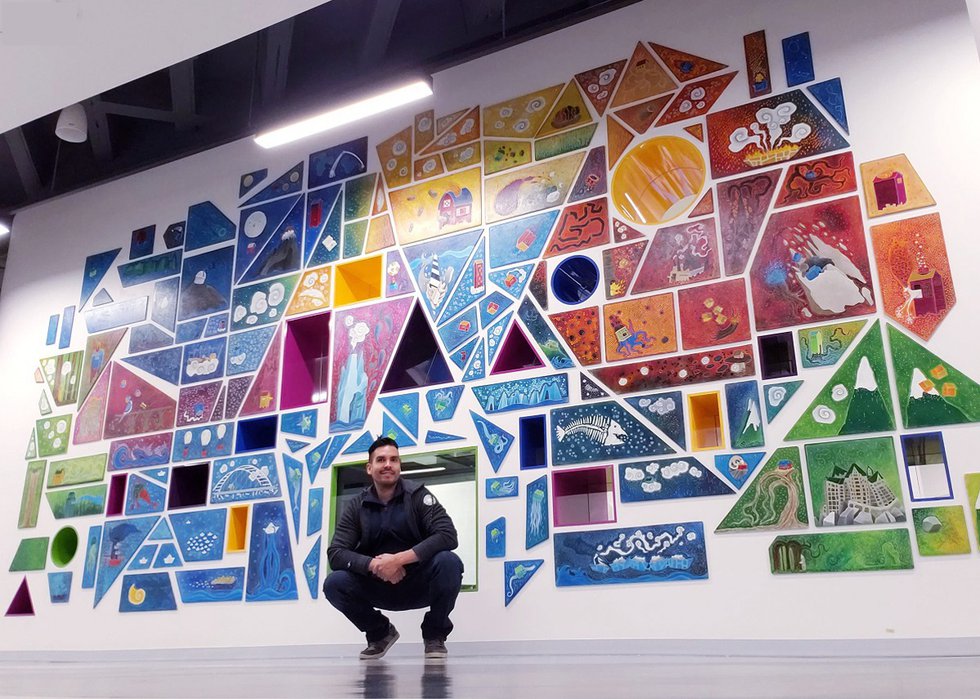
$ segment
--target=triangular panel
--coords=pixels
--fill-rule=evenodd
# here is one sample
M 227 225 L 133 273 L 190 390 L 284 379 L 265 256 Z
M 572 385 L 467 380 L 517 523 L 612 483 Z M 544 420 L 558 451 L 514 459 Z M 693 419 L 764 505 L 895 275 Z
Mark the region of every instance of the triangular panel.
M 591 116 L 579 89 L 574 81 L 570 81 L 566 86 L 539 129 L 535 135 L 536 138 L 545 137 L 572 127 L 582 125 L 591 121 Z
M 241 416 L 273 412 L 277 409 L 279 382 L 280 348 L 281 325 L 273 338 L 263 363 L 258 372 L 240 411 Z
M 87 257 L 84 266 L 79 308 L 83 307 L 92 295 L 107 273 L 121 251 L 121 247 L 117 249 L 91 255 Z
M 275 180 L 268 184 L 245 202 L 242 206 L 249 206 L 300 191 L 304 184 L 304 167 L 305 163 L 301 161 L 295 165 Z
M 739 490 L 748 482 L 757 467 L 765 457 L 765 452 L 741 452 L 715 455 L 715 468 L 720 473 Z
M 651 42 L 650 46 L 677 79 L 683 83 L 723 69 L 728 65 Z
M 614 112 L 618 118 L 639 134 L 644 134 L 653 124 L 673 95 L 667 94 Z
M 622 106 L 643 99 L 659 95 L 674 90 L 677 85 L 655 59 L 642 43 L 638 42 L 626 68 L 622 79 L 616 92 L 612 107 Z
M 714 201 L 713 190 L 709 188 L 692 210 L 688 218 L 696 218 L 714 213 Z
M 130 365 L 168 382 L 174 385 L 178 385 L 180 381 L 182 349 L 175 347 L 146 354 L 124 358 L 123 361 Z
M 465 266 L 483 231 L 477 229 L 457 235 L 425 242 L 405 248 L 404 253 L 412 276 L 415 280 L 431 320 L 437 320 L 443 307 L 450 298 L 450 292 L 465 270 Z
M 635 137 L 632 133 L 623 126 L 615 119 L 611 115 L 607 115 L 608 169 L 613 170 L 620 157 Z
M 534 560 L 504 561 L 504 595 L 505 607 L 510 604 L 527 584 L 536 572 L 541 569 L 544 563 L 543 559 L 532 559 Z
M 533 269 L 533 264 L 526 264 L 515 267 L 495 270 L 490 272 L 488 276 L 490 281 L 500 288 L 506 293 L 515 299 L 520 299 L 521 295 L 529 282 Z
M 490 461 L 494 472 L 498 472 L 514 441 L 514 436 L 507 431 L 474 412 L 470 412 L 478 436 Z
M 382 396 L 379 401 L 385 409 L 417 439 L 419 432 L 419 416 L 420 398 L 418 392 L 394 396 Z
M 626 63 L 625 59 L 576 74 L 575 79 L 581 87 L 599 115 L 602 115 L 621 77 Z
M 664 393 L 657 393 L 631 397 L 626 398 L 628 404 L 635 408 L 639 414 L 662 432 L 683 450 L 687 449 L 684 414 L 684 402 L 680 390 Z
M 414 290 L 414 286 L 408 272 L 408 268 L 399 250 L 392 250 L 387 253 L 384 282 L 385 282 L 385 297 L 388 298 L 399 296 L 410 293 Z
M 481 238 L 463 272 L 462 277 L 442 311 L 438 322 L 443 322 L 465 309 L 486 294 L 486 260 L 484 239 Z
M 388 392 L 429 386 L 452 381 L 452 374 L 442 351 L 420 306 L 416 304 L 405 326 L 405 331 L 399 344 L 392 356 L 391 367 L 384 381 L 382 392 Z
M 786 436 L 786 440 L 815 439 L 890 430 L 895 427 L 891 393 L 886 366 L 880 323 L 875 322 L 821 390 Z
M 793 380 L 779 383 L 764 385 L 763 391 L 767 422 L 771 422 L 780 412 L 794 395 L 803 383 L 803 380 Z
M 191 205 L 188 209 L 188 213 L 186 223 L 184 247 L 185 251 L 191 251 L 234 239 L 236 232 L 236 226 L 227 216 L 210 201 Z
M 684 121 L 707 114 L 711 108 L 735 77 L 736 73 L 732 72 L 698 81 L 685 86 L 677 95 L 657 122 L 657 126 L 662 126 L 679 121 Z
M 425 443 L 428 444 L 450 442 L 463 440 L 465 437 L 433 430 L 427 430 L 425 437 Z
M 354 454 L 367 453 L 368 449 L 375 439 L 370 430 L 366 430 L 351 443 L 342 453 L 344 455 L 350 455 Z
M 840 77 L 828 80 L 810 85 L 806 88 L 816 99 L 819 103 L 841 127 L 845 134 L 849 133 L 848 122 Z
M 111 383 L 109 392 L 103 438 L 106 439 L 168 429 L 173 426 L 178 404 L 175 400 L 119 364 L 114 364 L 111 371 Z
M 303 483 L 303 463 L 289 455 L 283 454 L 283 463 L 294 533 L 297 543 L 299 542 L 300 530 L 300 514 L 302 507 Z
M 513 324 L 510 329 L 498 352 L 497 359 L 491 371 L 491 376 L 506 372 L 540 368 L 545 366 L 524 333 L 517 324 Z
M 626 295 L 631 285 L 649 241 L 643 240 L 614 247 L 603 251 L 603 272 L 605 283 L 605 298 L 609 300 L 622 297 Z
M 608 187 L 606 160 L 606 146 L 599 146 L 590 150 L 584 161 L 583 165 L 575 184 L 569 192 L 568 203 L 572 203 L 607 193 Z
M 322 537 L 318 536 L 305 559 L 302 567 L 304 576 L 312 599 L 317 601 L 319 594 L 319 578 L 321 559 L 321 547 Z
M 717 532 L 740 530 L 749 531 L 806 529 L 809 523 L 801 469 L 802 465 L 799 449 L 795 447 L 783 447 L 775 451 L 715 530 Z
M 590 401 L 609 396 L 608 392 L 583 373 L 580 376 L 580 393 L 582 401 Z
M 86 399 L 92 387 L 101 376 L 109 364 L 127 329 L 121 328 L 90 336 L 87 340 L 80 378 L 79 405 Z
M 972 379 L 897 329 L 889 325 L 888 331 L 891 354 L 903 424 L 907 428 L 960 424 L 980 421 L 980 386 Z
M 383 436 L 391 438 L 398 444 L 400 448 L 415 446 L 416 442 L 401 426 L 397 424 L 391 416 L 384 412 L 383 417 L 381 433 L 379 437 Z

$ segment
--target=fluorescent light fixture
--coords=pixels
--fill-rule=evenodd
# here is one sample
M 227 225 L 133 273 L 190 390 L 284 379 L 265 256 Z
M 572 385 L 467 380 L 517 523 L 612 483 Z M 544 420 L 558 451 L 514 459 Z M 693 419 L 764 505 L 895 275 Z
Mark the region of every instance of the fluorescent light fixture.
M 425 473 L 432 473 L 445 471 L 447 467 L 441 466 L 429 468 L 419 469 L 406 469 L 403 473 L 414 475 Z
M 400 87 L 330 110 L 318 115 L 256 136 L 254 141 L 263 148 L 273 148 L 312 135 L 319 133 L 404 105 L 432 95 L 431 85 L 425 80 L 417 80 Z
M 0 221 L 0 236 L 8 234 L 10 232 L 10 228 L 8 226 L 5 222 Z

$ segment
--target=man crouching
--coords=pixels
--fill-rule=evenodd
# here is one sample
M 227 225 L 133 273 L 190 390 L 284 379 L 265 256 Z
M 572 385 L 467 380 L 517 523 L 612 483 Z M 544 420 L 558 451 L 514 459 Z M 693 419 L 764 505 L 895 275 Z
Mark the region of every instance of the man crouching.
M 338 522 L 327 553 L 331 572 L 324 582 L 323 591 L 328 601 L 366 635 L 368 646 L 359 654 L 362 660 L 378 659 L 384 656 L 399 637 L 399 633 L 380 609 L 398 611 L 429 607 L 421 626 L 426 659 L 437 660 L 447 657 L 445 642 L 454 627 L 449 618 L 461 588 L 463 563 L 453 551 L 457 546 L 457 533 L 452 520 L 432 493 L 423 485 L 401 477 L 401 466 L 397 443 L 389 437 L 380 437 L 369 447 L 366 471 L 373 482 L 346 506 Z

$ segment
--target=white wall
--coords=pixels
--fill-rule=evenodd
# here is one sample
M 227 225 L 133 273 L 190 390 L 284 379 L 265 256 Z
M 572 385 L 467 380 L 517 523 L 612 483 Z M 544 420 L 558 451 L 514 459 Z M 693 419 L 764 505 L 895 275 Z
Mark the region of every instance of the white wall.
M 818 78 L 843 77 L 856 161 L 906 152 L 935 197 L 942 216 L 959 303 L 928 345 L 952 364 L 977 377 L 975 309 L 980 293 L 980 245 L 976 244 L 974 162 L 980 143 L 975 125 L 980 117 L 980 74 L 972 29 L 962 0 L 854 2 L 850 0 L 727 2 L 723 0 L 658 0 L 640 4 L 437 75 L 432 105 L 440 115 L 473 104 L 487 104 L 570 78 L 574 73 L 629 56 L 636 40 L 653 40 L 743 68 L 742 35 L 763 28 L 767 31 L 776 93 L 785 88 L 778 38 L 809 30 Z M 480 560 L 479 593 L 462 595 L 455 614 L 456 640 L 507 640 L 617 638 L 733 639 L 966 637 L 980 635 L 977 554 L 926 561 L 916 554 L 915 571 L 775 578 L 769 573 L 767 550 L 774 533 L 708 535 L 709 581 L 555 589 L 549 544 L 523 551 L 524 499 L 485 502 L 480 481 L 480 526 L 503 514 L 510 522 L 509 558 L 545 558 L 546 567 L 505 610 L 501 562 Z M 162 228 L 185 217 L 187 206 L 209 198 L 230 215 L 235 209 L 239 174 L 262 167 L 279 173 L 318 149 L 367 133 L 373 144 L 406 126 L 422 104 L 282 150 L 264 152 L 249 142 L 238 143 L 27 210 L 17 217 L 0 308 L 0 374 L 8 381 L 0 431 L 7 481 L 0 499 L 0 561 L 10 561 L 22 533 L 15 530 L 24 467 L 23 454 L 39 394 L 31 376 L 37 359 L 50 353 L 43 343 L 48 315 L 77 302 L 84 256 L 127 243 L 130 230 L 153 222 Z M 148 616 L 116 613 L 117 583 L 97 609 L 88 609 L 89 592 L 77 589 L 82 568 L 76 562 L 72 605 L 49 607 L 41 575 L 31 575 L 37 618 L 0 620 L 0 650 L 259 645 L 358 641 L 358 633 L 323 601 L 310 601 L 301 587 L 299 603 L 197 606 Z M 711 532 L 734 502 L 730 497 L 618 505 L 618 527 L 702 519 Z M 944 429 L 957 504 L 967 505 L 962 473 L 975 470 L 976 427 Z M 812 369 L 802 393 L 766 431 L 770 450 L 831 372 Z M 741 73 L 715 109 L 746 102 L 745 76 Z M 10 600 L 22 575 L 0 575 L 0 602 Z M 473 434 L 465 404 L 458 424 L 434 428 Z M 57 531 L 43 504 L 38 533 Z M 512 452 L 500 474 L 518 473 L 517 454 Z M 516 435 L 518 417 L 505 415 L 498 422 Z M 403 633 L 422 616 L 419 612 L 398 623 Z M 85 345 L 80 322 L 72 348 Z M 521 474 L 521 489 L 538 474 Z M 481 463 L 481 476 L 492 475 L 488 463 Z

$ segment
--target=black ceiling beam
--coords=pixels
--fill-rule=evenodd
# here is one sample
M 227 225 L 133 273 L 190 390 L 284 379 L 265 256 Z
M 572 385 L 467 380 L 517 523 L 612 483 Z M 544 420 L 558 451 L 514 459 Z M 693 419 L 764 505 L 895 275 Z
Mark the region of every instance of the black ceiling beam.
M 171 101 L 175 126 L 179 132 L 192 128 L 195 123 L 196 109 L 194 63 L 193 58 L 181 62 L 170 67 L 169 72 L 171 87 Z
M 369 26 L 358 60 L 358 68 L 363 71 L 368 71 L 380 63 L 385 56 L 401 5 L 401 0 L 374 0 Z
M 146 120 L 174 123 L 177 119 L 175 112 L 169 110 L 138 106 L 99 100 L 99 107 L 104 114 L 108 114 Z
M 41 193 L 42 184 L 21 126 L 4 133 L 4 135 L 21 182 L 27 195 L 32 198 Z
M 106 162 L 112 159 L 112 149 L 107 116 L 105 105 L 100 98 L 96 97 L 85 101 L 84 105 L 88 122 L 88 139 L 92 146 L 94 156 L 98 162 Z
M 260 102 L 265 106 L 282 100 L 285 94 L 290 52 L 295 22 L 294 17 L 274 25 L 260 32 L 259 67 Z

